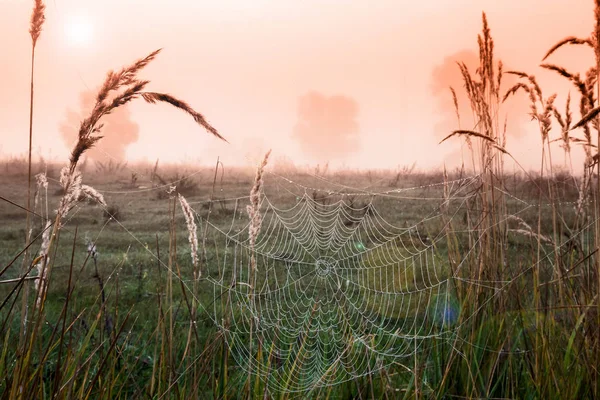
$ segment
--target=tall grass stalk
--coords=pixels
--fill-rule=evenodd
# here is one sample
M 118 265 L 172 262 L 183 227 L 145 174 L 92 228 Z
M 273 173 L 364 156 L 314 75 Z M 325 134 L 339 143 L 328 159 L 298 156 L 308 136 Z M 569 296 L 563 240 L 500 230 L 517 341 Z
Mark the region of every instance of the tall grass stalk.
M 29 129 L 28 154 L 28 180 L 26 204 L 27 211 L 26 216 L 26 245 L 27 247 L 31 239 L 31 194 L 32 172 L 33 122 L 34 88 L 34 77 L 35 53 L 36 45 L 42 31 L 42 27 L 45 20 L 45 6 L 42 0 L 34 0 L 34 6 L 31 16 L 29 32 L 32 40 L 31 53 L 30 86 Z M 25 345 L 25 338 L 27 334 L 28 313 L 29 282 L 25 281 L 24 286 L 21 314 L 22 322 L 21 331 L 19 337 L 20 348 Z M 28 258 L 28 250 L 24 251 L 21 271 L 24 277 L 27 269 Z M 25 348 L 21 348 L 21 352 L 25 352 Z

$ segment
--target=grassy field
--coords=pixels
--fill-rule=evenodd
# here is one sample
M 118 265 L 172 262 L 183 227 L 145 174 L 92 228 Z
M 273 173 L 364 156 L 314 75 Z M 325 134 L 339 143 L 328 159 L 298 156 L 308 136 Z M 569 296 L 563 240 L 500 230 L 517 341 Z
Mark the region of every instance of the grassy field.
M 181 166 L 123 165 L 96 165 L 85 170 L 86 182 L 103 194 L 107 207 L 81 200 L 65 219 L 56 247 L 39 340 L 40 351 L 32 352 L 31 371 L 39 381 L 36 393 L 58 391 L 69 397 L 80 397 L 89 391 L 90 397 L 250 397 L 306 395 L 287 391 L 267 379 L 252 376 L 251 385 L 236 346 L 245 348 L 234 331 L 224 336 L 215 317 L 242 318 L 239 309 L 224 310 L 220 297 L 215 295 L 215 283 L 221 276 L 219 257 L 226 253 L 226 245 L 215 229 L 247 233 L 249 199 L 255 172 L 247 169 L 215 170 Z M 316 175 L 314 171 L 272 171 L 264 176 L 264 196 L 281 210 L 292 209 L 306 197 L 326 208 L 340 200 L 355 210 L 373 206 L 384 220 L 410 234 L 394 238 L 410 250 L 435 242 L 434 253 L 445 275 L 469 278 L 458 282 L 454 302 L 466 321 L 447 335 L 437 326 L 433 340 L 418 340 L 419 352 L 405 348 L 418 342 L 406 338 L 394 344 L 396 352 L 384 369 L 336 384 L 313 387 L 309 395 L 319 397 L 442 396 L 453 393 L 482 396 L 510 392 L 516 397 L 538 391 L 523 367 L 534 353 L 535 331 L 527 331 L 540 317 L 551 331 L 552 344 L 568 345 L 569 335 L 576 333 L 561 325 L 569 313 L 547 308 L 541 314 L 533 309 L 531 261 L 537 246 L 533 230 L 530 236 L 518 232 L 519 221 L 506 238 L 506 267 L 498 276 L 474 277 L 473 271 L 453 272 L 448 268 L 453 249 L 448 247 L 444 225 L 449 220 L 457 251 L 469 256 L 469 213 L 475 212 L 470 202 L 476 200 L 477 186 L 458 170 L 454 174 L 382 171 L 342 171 Z M 19 281 L 21 264 L 15 263 L 3 272 L 0 293 L 5 300 L 1 311 L 5 349 L 3 370 L 10 371 L 9 360 L 19 359 L 15 347 L 8 344 L 17 342 L 20 330 L 19 303 L 23 281 Z M 534 227 L 540 208 L 547 217 L 551 203 L 539 204 L 539 191 L 530 187 L 549 184 L 542 179 L 516 175 L 506 179 L 504 190 L 511 195 L 506 204 L 507 213 Z M 170 187 L 179 185 L 193 210 L 199 227 L 208 220 L 214 229 L 208 229 L 202 279 L 195 281 L 185 218 Z M 26 238 L 23 226 L 25 211 L 5 201 L 0 205 L 2 247 L 0 263 L 8 266 L 22 250 Z M 386 327 L 401 327 L 429 310 L 417 297 L 409 305 L 396 303 L 368 301 L 365 309 L 388 320 Z M 1 183 L 5 200 L 17 200 L 26 196 L 24 162 L 12 161 L 3 164 Z M 565 175 L 551 183 L 560 190 L 564 217 L 572 223 L 578 192 L 573 179 Z M 56 210 L 63 194 L 59 182 L 58 166 L 35 165 L 34 171 L 48 170 L 48 210 Z M 381 252 L 372 252 L 359 263 L 369 272 L 362 277 L 364 286 L 375 286 L 379 276 L 375 267 L 386 264 Z M 424 265 L 396 278 L 412 289 L 425 286 Z M 45 218 L 33 217 L 34 251 L 39 249 Z M 555 272 L 543 262 L 544 288 L 554 288 Z M 545 217 L 541 220 L 541 234 L 552 236 L 552 219 Z M 470 309 L 464 302 L 477 291 L 481 309 Z M 44 216 L 46 199 L 42 195 L 34 212 Z M 366 249 L 376 247 L 376 239 L 365 234 L 363 241 Z M 276 376 L 292 380 L 301 379 L 288 371 Z M 326 285 L 320 285 L 318 296 L 329 296 Z M 276 341 L 267 330 L 263 338 L 274 346 Z M 34 312 L 35 294 L 30 292 L 30 312 Z M 575 348 L 568 348 L 565 358 L 575 358 Z M 9 391 L 11 380 L 1 382 L 5 394 Z M 456 359 L 456 354 L 472 354 L 473 359 Z M 88 376 L 98 374 L 98 381 L 91 387 Z M 490 285 L 506 290 L 484 293 Z M 466 381 L 448 380 L 451 372 Z M 110 380 L 112 387 L 100 385 L 101 380 Z M 279 238 L 262 231 L 276 243 Z M 443 194 L 456 181 L 454 191 Z M 300 330 L 309 332 L 311 327 L 300 325 Z M 269 264 L 259 259 L 260 268 Z M 284 272 L 283 263 L 274 266 Z M 494 308 L 502 303 L 502 313 Z M 518 376 L 510 369 L 519 367 Z M 92 242 L 97 253 L 89 251 Z M 514 298 L 526 304 L 515 305 Z M 330 308 L 342 307 L 336 301 Z M 352 331 L 366 333 L 365 328 Z
M 32 161 L 35 48 L 45 19 L 43 1 L 36 0 L 29 29 L 32 40 L 29 156 L 0 163 L 0 378 L 0 399 L 227 398 L 474 398 L 579 399 L 600 397 L 600 255 L 600 180 L 597 149 L 600 138 L 600 0 L 595 1 L 595 31 L 589 38 L 565 38 L 549 49 L 546 59 L 565 45 L 583 45 L 595 52 L 596 61 L 583 76 L 549 63 L 541 66 L 561 75 L 576 87 L 580 113 L 573 115 L 568 98 L 564 113 L 555 106 L 557 95 L 546 96 L 533 74 L 504 70 L 493 54 L 494 45 L 485 14 L 478 39 L 480 64 L 475 73 L 459 62 L 465 91 L 450 91 L 458 111 L 458 101 L 470 102 L 474 128 L 454 130 L 444 140 L 461 140 L 469 150 L 466 169 L 423 173 L 408 169 L 397 171 L 337 171 L 275 168 L 266 157 L 255 170 L 229 168 L 217 162 L 215 168 L 87 162 L 86 153 L 102 139 L 102 117 L 135 100 L 172 106 L 184 112 L 218 141 L 225 138 L 200 113 L 172 95 L 144 91 L 149 82 L 136 75 L 159 54 L 159 50 L 107 75 L 88 117 L 82 120 L 76 142 L 64 166 Z M 533 126 L 539 129 L 541 162 L 539 171 L 508 174 L 505 162 L 511 161 L 500 111 L 504 102 L 521 95 L 529 98 Z M 552 160 L 558 150 L 569 161 L 573 151 L 585 154 L 582 169 L 559 171 Z M 516 79 L 510 88 L 504 87 L 506 74 Z M 466 120 L 457 114 L 457 126 L 465 126 Z

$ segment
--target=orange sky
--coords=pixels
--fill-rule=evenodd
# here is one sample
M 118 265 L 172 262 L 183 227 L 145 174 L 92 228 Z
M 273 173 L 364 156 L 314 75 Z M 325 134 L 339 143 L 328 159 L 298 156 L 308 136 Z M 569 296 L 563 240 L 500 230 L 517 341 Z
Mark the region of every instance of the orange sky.
M 432 92 L 433 71 L 450 55 L 465 50 L 477 51 L 476 38 L 481 28 L 481 11 L 486 11 L 496 46 L 496 56 L 512 68 L 536 74 L 547 92 L 559 91 L 559 109 L 570 86 L 537 67 L 548 47 L 567 35 L 587 37 L 592 28 L 592 0 L 374 0 L 269 0 L 169 0 L 51 0 L 47 2 L 46 22 L 36 50 L 36 86 L 34 124 L 34 149 L 45 156 L 66 160 L 67 151 L 58 128 L 68 109 L 78 110 L 80 93 L 101 85 L 107 70 L 119 68 L 162 46 L 165 51 L 140 75 L 151 80 L 150 90 L 168 92 L 185 100 L 202 113 L 232 144 L 223 145 L 196 126 L 191 118 L 165 105 L 149 105 L 138 101 L 131 106 L 131 117 L 139 126 L 139 140 L 127 149 L 128 158 L 170 161 L 198 161 L 212 165 L 218 154 L 227 164 L 243 163 L 265 148 L 273 148 L 275 157 L 287 157 L 301 164 L 311 161 L 294 136 L 300 98 L 314 91 L 325 97 L 342 96 L 356 103 L 359 146 L 354 153 L 336 162 L 350 166 L 391 168 L 416 162 L 420 168 L 437 167 L 455 159 L 458 142 L 436 145 L 448 133 L 441 122 L 447 119 L 449 111 L 440 106 L 444 102 Z M 3 53 L 0 65 L 0 155 L 23 154 L 27 149 L 30 47 L 28 24 L 33 1 L 0 0 L 0 34 Z M 524 139 L 509 138 L 508 148 L 527 165 L 533 165 L 540 143 L 534 125 Z M 568 50 L 552 60 L 581 72 L 587 64 L 587 50 Z M 74 21 L 89 21 L 92 39 L 87 43 L 75 44 L 64 31 Z

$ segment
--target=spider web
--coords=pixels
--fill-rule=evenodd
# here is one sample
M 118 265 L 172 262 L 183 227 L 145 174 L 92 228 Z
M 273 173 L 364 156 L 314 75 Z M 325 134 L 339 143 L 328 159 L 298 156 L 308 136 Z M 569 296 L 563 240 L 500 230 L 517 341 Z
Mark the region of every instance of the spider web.
M 455 283 L 486 287 L 498 292 L 544 261 L 547 270 L 553 270 L 553 252 L 568 246 L 570 241 L 560 243 L 542 259 L 503 281 L 486 281 L 460 273 L 461 265 L 470 255 L 471 249 L 463 249 L 461 261 L 451 269 L 448 262 L 446 232 L 457 235 L 474 233 L 458 221 L 481 188 L 481 176 L 476 176 L 410 187 L 376 190 L 389 184 L 389 176 L 364 188 L 357 188 L 304 172 L 287 177 L 266 170 L 269 177 L 261 206 L 262 228 L 253 249 L 248 238 L 249 217 L 245 211 L 250 187 L 221 198 L 189 202 L 197 210 L 210 208 L 214 204 L 235 202 L 233 214 L 225 224 L 209 221 L 204 211 L 196 212 L 207 247 L 215 255 L 206 260 L 208 269 L 201 280 L 202 289 L 212 293 L 213 303 L 202 302 L 190 289 L 193 278 L 184 278 L 159 259 L 135 233 L 135 225 L 112 218 L 147 254 L 181 283 L 223 335 L 237 366 L 249 374 L 260 377 L 276 392 L 306 392 L 372 374 L 393 364 L 409 363 L 435 341 L 460 341 L 487 351 L 498 351 L 469 342 L 458 332 L 478 310 L 463 311 L 455 294 Z M 203 170 L 197 170 L 167 184 L 138 189 L 102 190 L 104 194 L 125 197 L 139 193 L 162 192 L 183 180 L 199 176 Z M 547 208 L 550 204 L 532 203 L 499 187 L 493 187 L 511 201 L 507 219 L 538 207 Z M 125 166 L 128 171 L 150 179 L 145 172 Z M 82 208 L 78 204 L 66 220 L 74 219 Z M 257 270 L 250 269 L 251 254 L 256 256 Z M 94 244 L 108 224 L 108 219 L 93 239 Z M 574 207 L 575 202 L 565 202 L 553 205 Z M 581 230 L 589 229 L 594 221 L 590 220 Z M 108 279 L 118 272 L 115 266 Z M 303 184 L 307 175 L 311 186 Z M 455 230 L 462 225 L 466 231 Z
M 202 231 L 205 268 L 200 284 L 214 301 L 205 303 L 191 292 L 192 277 L 184 278 L 152 253 L 126 222 L 113 218 L 144 251 L 181 283 L 222 334 L 238 368 L 265 381 L 273 391 L 303 393 L 373 374 L 394 364 L 410 365 L 413 357 L 423 354 L 433 343 L 460 341 L 487 351 L 497 350 L 470 343 L 459 332 L 483 306 L 467 311 L 462 309 L 455 293 L 455 283 L 489 288 L 498 293 L 536 265 L 531 265 L 505 281 L 487 281 L 462 273 L 461 269 L 475 245 L 463 249 L 458 265 L 449 268 L 446 233 L 468 236 L 474 232 L 461 220 L 480 192 L 481 177 L 476 175 L 455 180 L 389 189 L 389 176 L 362 188 L 342 184 L 343 176 L 335 181 L 305 172 L 288 177 L 266 170 L 268 179 L 261 205 L 262 227 L 253 249 L 248 236 L 249 220 L 246 210 L 249 188 L 230 190 L 209 200 L 191 201 Z M 494 187 L 511 201 L 507 219 L 550 204 L 533 204 L 499 187 Z M 164 191 L 176 182 L 150 188 L 101 191 L 107 194 L 126 197 L 131 194 Z M 220 202 L 223 207 L 219 220 L 211 219 L 211 207 L 217 207 Z M 258 269 L 250 269 L 250 258 L 254 253 Z M 184 176 L 180 180 L 200 175 L 202 169 Z M 74 218 L 81 208 L 77 205 L 68 218 Z M 552 270 L 550 251 L 544 259 Z M 574 202 L 561 202 L 561 206 L 574 206 Z M 108 221 L 95 236 L 100 237 Z M 130 170 L 142 176 L 145 172 Z
M 414 223 L 401 227 L 386 221 L 379 208 L 402 218 L 403 211 L 397 197 L 402 189 L 379 193 L 364 191 L 334 195 L 328 191 L 320 198 L 315 189 L 303 187 L 304 193 L 295 197 L 295 203 L 289 208 L 279 208 L 268 194 L 261 203 L 262 227 L 253 249 L 250 244 L 247 224 L 235 224 L 249 219 L 240 211 L 236 211 L 228 231 L 208 223 L 208 235 L 215 239 L 215 246 L 221 249 L 218 271 L 207 279 L 213 284 L 213 308 L 214 320 L 224 335 L 231 353 L 239 366 L 251 374 L 261 376 L 274 390 L 296 392 L 332 385 L 370 374 L 400 359 L 411 357 L 430 341 L 450 338 L 456 329 L 460 310 L 454 295 L 454 276 L 439 248 L 449 222 L 440 211 L 439 203 Z M 446 200 L 463 204 L 476 179 L 470 178 L 457 181 Z M 256 269 L 251 269 L 250 258 L 253 252 L 256 258 Z M 356 203 L 356 196 L 362 196 L 362 202 Z

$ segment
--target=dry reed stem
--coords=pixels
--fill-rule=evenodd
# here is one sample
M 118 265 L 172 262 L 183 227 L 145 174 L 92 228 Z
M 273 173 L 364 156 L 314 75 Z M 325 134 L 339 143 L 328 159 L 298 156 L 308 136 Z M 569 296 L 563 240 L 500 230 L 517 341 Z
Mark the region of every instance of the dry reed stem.
M 252 252 L 251 257 L 251 267 L 255 272 L 257 269 L 256 262 L 254 254 L 254 250 L 257 238 L 261 228 L 262 220 L 262 216 L 260 212 L 260 196 L 263 189 L 263 180 L 264 168 L 266 167 L 271 150 L 269 150 L 265 155 L 260 165 L 258 166 L 253 186 L 250 193 L 250 205 L 247 206 L 247 211 L 250 217 L 249 234 L 249 239 L 250 247 Z

